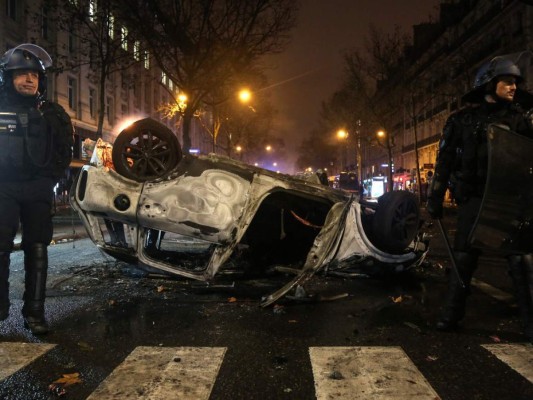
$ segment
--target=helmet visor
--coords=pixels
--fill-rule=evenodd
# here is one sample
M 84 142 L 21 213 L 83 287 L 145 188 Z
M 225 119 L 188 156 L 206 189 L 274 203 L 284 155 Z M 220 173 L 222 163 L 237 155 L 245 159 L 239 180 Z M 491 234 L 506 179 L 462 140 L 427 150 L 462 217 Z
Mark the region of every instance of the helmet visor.
M 52 60 L 50 56 L 43 48 L 39 46 L 34 44 L 30 44 L 26 43 L 27 44 L 22 44 L 14 48 L 7 51 L 2 58 L 2 64 L 8 64 L 11 57 L 13 53 L 17 50 L 24 50 L 30 53 L 41 61 L 42 64 L 45 69 L 52 66 Z

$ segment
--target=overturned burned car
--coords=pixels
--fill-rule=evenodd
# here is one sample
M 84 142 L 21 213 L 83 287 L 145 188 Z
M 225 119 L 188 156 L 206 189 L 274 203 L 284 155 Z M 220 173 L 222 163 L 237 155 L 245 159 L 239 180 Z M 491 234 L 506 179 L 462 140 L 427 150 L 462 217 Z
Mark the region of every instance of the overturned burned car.
M 422 262 L 428 250 L 428 243 L 419 231 L 420 215 L 417 199 L 411 193 L 398 191 L 385 194 L 376 201 L 361 201 L 357 194 L 333 189 L 319 183 L 254 167 L 220 155 L 195 156 L 182 154 L 177 138 L 168 128 L 149 118 L 138 121 L 120 133 L 112 148 L 113 168 L 86 164 L 73 184 L 71 192 L 71 204 L 78 212 L 93 242 L 105 252 L 118 259 L 196 280 L 209 281 L 226 272 L 256 273 L 278 271 L 295 273 L 295 277 L 278 291 L 263 299 L 263 305 L 269 305 L 318 272 L 348 276 L 355 273 L 380 274 L 385 272 L 405 270 Z

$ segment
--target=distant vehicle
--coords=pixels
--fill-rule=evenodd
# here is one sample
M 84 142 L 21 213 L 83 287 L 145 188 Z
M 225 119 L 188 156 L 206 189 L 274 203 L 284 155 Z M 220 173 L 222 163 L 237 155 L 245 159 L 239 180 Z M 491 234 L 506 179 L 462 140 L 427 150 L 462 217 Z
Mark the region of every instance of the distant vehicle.
M 405 270 L 422 262 L 428 249 L 428 242 L 420 230 L 420 211 L 416 197 L 409 192 L 390 192 L 373 203 L 360 202 L 356 192 L 349 193 L 321 184 L 251 166 L 229 158 L 213 154 L 205 156 L 182 155 L 176 136 L 167 128 L 154 120 L 148 118 L 138 121 L 120 133 L 112 149 L 113 167 L 85 165 L 74 183 L 70 193 L 72 206 L 77 210 L 93 242 L 104 251 L 117 259 L 197 280 L 210 281 L 220 274 L 282 272 L 291 271 L 295 276 L 290 282 L 263 300 L 263 305 L 271 304 L 297 286 L 301 285 L 318 271 L 333 275 L 351 276 L 355 271 L 378 275 L 388 272 Z M 348 174 L 348 182 L 358 181 Z

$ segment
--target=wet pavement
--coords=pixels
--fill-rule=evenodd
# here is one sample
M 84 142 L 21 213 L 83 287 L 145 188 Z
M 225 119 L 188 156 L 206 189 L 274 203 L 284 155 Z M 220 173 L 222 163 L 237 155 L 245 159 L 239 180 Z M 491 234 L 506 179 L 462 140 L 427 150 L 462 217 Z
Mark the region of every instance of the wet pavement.
M 464 326 L 460 332 L 444 334 L 433 329 L 446 285 L 447 254 L 436 226 L 428 226 L 432 247 L 425 267 L 383 280 L 360 277 L 353 279 L 316 276 L 306 286 L 300 297 L 286 298 L 267 308 L 260 308 L 261 297 L 274 291 L 293 277 L 286 275 L 247 279 L 234 276 L 222 277 L 213 285 L 182 279 L 162 279 L 105 256 L 87 239 L 59 243 L 49 247 L 50 261 L 47 310 L 52 332 L 44 338 L 34 337 L 23 328 L 20 313 L 22 290 L 22 252 L 13 252 L 11 280 L 13 305 L 9 319 L 0 324 L 0 341 L 55 344 L 54 348 L 0 382 L 0 399 L 49 399 L 57 397 L 47 388 L 50 383 L 67 373 L 79 373 L 80 381 L 65 388 L 69 399 L 88 399 L 137 348 L 225 348 L 223 360 L 214 379 L 210 399 L 310 399 L 317 398 L 315 368 L 309 357 L 312 348 L 401 348 L 442 399 L 533 399 L 533 385 L 515 370 L 489 353 L 483 345 L 523 343 L 516 309 L 512 303 L 499 301 L 474 287 Z M 482 260 L 475 277 L 510 294 L 510 285 L 503 260 L 486 255 Z M 374 386 L 379 387 L 393 381 L 390 373 L 374 379 Z M 348 383 L 348 376 L 332 375 L 330 382 Z M 453 236 L 452 208 L 444 222 Z M 60 224 L 59 232 L 70 233 L 71 224 Z

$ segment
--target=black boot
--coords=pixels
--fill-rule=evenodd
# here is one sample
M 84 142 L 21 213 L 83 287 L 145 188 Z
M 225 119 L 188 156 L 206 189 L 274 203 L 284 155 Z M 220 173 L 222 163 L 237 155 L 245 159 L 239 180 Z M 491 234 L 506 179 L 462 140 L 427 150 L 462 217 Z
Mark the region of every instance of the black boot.
M 25 290 L 23 298 L 24 304 L 22 311 L 24 319 L 24 326 L 29 329 L 34 334 L 38 335 L 48 333 L 49 329 L 45 318 L 44 309 L 47 273 L 48 266 L 47 247 L 45 244 L 35 243 L 24 248 L 25 256 L 24 262 L 25 264 Z
M 517 303 L 519 308 L 520 315 L 524 330 L 524 332 L 528 340 L 533 343 L 533 254 L 527 254 L 523 255 L 515 255 L 508 257 L 509 265 L 509 272 L 512 279 Z
M 9 314 L 9 308 L 10 304 L 9 299 L 9 276 L 10 256 L 10 252 L 0 252 L 0 321 L 7 319 Z
M 454 271 L 450 271 L 448 283 L 448 291 L 446 297 L 443 311 L 440 318 L 436 324 L 436 329 L 442 331 L 451 331 L 457 329 L 465 314 L 466 299 L 470 292 L 470 284 L 473 273 L 477 266 L 477 261 L 478 255 L 474 253 L 460 252 L 454 252 L 456 265 L 464 287 L 462 285 Z

